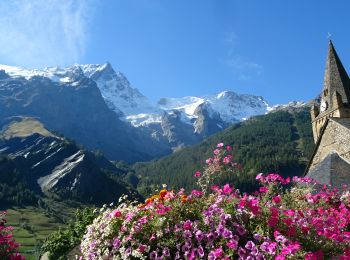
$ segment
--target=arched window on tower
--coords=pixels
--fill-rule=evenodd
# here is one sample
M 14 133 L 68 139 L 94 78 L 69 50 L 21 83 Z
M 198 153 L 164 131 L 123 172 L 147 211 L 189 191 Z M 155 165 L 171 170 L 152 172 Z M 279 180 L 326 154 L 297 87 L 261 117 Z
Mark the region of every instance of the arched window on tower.
M 325 89 L 323 93 L 324 97 L 327 97 L 328 93 L 328 89 Z

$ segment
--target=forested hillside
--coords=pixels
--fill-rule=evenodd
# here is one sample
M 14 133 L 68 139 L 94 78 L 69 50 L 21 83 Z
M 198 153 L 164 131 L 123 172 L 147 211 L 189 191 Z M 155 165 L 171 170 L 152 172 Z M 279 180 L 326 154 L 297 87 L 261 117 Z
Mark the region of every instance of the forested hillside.
M 262 116 L 255 117 L 244 122 L 235 125 L 218 134 L 211 137 L 197 145 L 189 147 L 164 158 L 146 163 L 138 163 L 133 166 L 134 175 L 139 178 L 138 189 L 141 193 L 146 194 L 153 191 L 157 185 L 166 184 L 172 188 L 178 189 L 182 187 L 189 189 L 193 187 L 194 180 L 193 173 L 205 165 L 205 159 L 211 156 L 210 151 L 220 142 L 230 145 L 234 148 L 235 160 L 242 166 L 242 170 L 231 176 L 229 181 L 242 190 L 247 191 L 251 190 L 255 188 L 255 177 L 257 173 L 277 172 L 284 176 L 291 175 L 301 175 L 313 148 L 313 142 L 309 111 L 307 107 L 293 111 L 279 111 Z

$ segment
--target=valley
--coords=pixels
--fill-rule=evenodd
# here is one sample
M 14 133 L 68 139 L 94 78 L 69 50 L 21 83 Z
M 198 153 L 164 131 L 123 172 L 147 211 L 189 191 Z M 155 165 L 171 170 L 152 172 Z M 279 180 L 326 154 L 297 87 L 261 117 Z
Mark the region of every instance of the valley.
M 308 104 L 298 102 L 272 107 L 261 97 L 226 91 L 203 97 L 163 98 L 154 106 L 136 89 L 132 88 L 126 77 L 108 64 L 102 65 L 77 65 L 66 69 L 52 68 L 41 71 L 23 69 L 1 65 L 2 71 L 0 82 L 0 123 L 2 129 L 0 135 L 0 204 L 2 210 L 8 210 L 8 220 L 15 228 L 15 238 L 22 244 L 21 253 L 31 259 L 41 254 L 40 247 L 49 233 L 68 224 L 77 209 L 100 207 L 104 204 L 117 203 L 119 196 L 127 194 L 131 200 L 142 201 L 166 184 L 169 189 L 184 188 L 188 191 L 195 187 L 193 173 L 204 165 L 211 149 L 220 141 L 233 147 L 235 155 L 234 159 L 242 168 L 236 175 L 223 178 L 222 183 L 229 181 L 242 191 L 253 191 L 258 187 L 254 177 L 260 172 L 279 172 L 283 176 L 302 175 L 308 157 L 313 146 Z M 57 237 L 68 234 L 55 232 Z

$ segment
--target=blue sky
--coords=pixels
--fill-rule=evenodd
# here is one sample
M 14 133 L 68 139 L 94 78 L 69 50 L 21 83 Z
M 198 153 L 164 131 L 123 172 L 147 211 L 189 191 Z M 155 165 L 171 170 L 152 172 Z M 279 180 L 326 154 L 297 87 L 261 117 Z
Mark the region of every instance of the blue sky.
M 266 1 L 256 0 L 105 0 L 2 0 L 0 7 L 0 63 L 38 68 L 57 65 L 68 66 L 77 63 L 102 63 L 109 61 L 114 68 L 124 73 L 133 85 L 154 102 L 162 97 L 179 97 L 189 95 L 201 95 L 217 93 L 222 90 L 231 90 L 241 93 L 249 93 L 264 96 L 270 104 L 283 103 L 293 100 L 309 100 L 321 92 L 328 40 L 326 34 L 331 33 L 336 48 L 346 68 L 350 73 L 350 22 L 349 18 L 350 2 L 346 0 L 333 1 L 317 0 L 296 0 L 292 1 L 270 0 Z

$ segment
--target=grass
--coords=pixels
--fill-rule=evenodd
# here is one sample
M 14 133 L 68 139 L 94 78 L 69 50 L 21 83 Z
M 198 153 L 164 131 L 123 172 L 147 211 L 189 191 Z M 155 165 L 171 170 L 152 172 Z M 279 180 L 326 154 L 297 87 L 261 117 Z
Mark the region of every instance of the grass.
M 64 225 L 57 220 L 57 219 L 50 216 L 46 215 L 45 211 L 41 209 L 33 207 L 28 207 L 24 208 L 14 208 L 7 210 L 8 214 L 7 215 L 8 224 L 14 227 L 14 236 L 15 240 L 21 244 L 20 251 L 28 260 L 34 260 L 38 258 L 38 254 L 42 243 L 46 238 L 50 234 L 58 229 L 58 227 Z
M 42 123 L 38 121 L 33 118 L 21 118 L 21 121 L 11 123 L 11 124 L 7 126 L 6 130 L 2 133 L 0 137 L 7 139 L 9 139 L 15 137 L 26 137 L 31 135 L 35 133 L 37 133 L 44 136 L 53 136 L 53 134 L 46 129 L 45 128 Z

